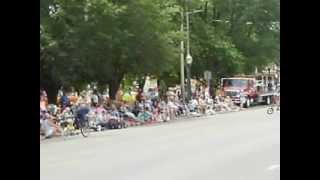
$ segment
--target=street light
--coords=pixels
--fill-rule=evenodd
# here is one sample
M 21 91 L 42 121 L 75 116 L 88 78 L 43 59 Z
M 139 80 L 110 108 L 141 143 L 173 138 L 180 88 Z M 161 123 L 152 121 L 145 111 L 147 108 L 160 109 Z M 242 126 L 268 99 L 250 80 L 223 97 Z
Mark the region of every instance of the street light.
M 195 10 L 191 12 L 186 12 L 189 14 L 193 14 L 203 12 L 205 10 Z
M 193 59 L 190 53 L 190 30 L 189 15 L 199 13 L 205 11 L 203 10 L 195 10 L 191 12 L 186 11 L 186 16 L 187 34 L 187 54 L 186 59 L 187 67 L 186 65 L 187 75 L 187 81 L 188 101 L 192 100 L 191 99 L 191 70 L 191 66 Z
M 187 94 L 188 96 L 187 97 L 189 102 L 191 99 L 191 93 L 192 95 L 191 86 L 191 66 L 193 59 L 191 55 L 189 54 L 188 53 L 186 59 L 187 67 L 186 65 L 187 69 L 186 67 L 187 71 Z
M 191 58 L 190 51 L 190 28 L 189 17 L 192 13 L 193 14 L 199 13 L 205 11 L 203 10 L 195 10 L 191 12 L 186 12 L 186 16 L 187 32 L 187 57 L 190 56 Z
M 191 65 L 193 60 L 192 56 L 189 54 L 188 54 L 186 58 L 186 60 L 187 64 Z
M 229 23 L 231 22 L 228 20 L 222 20 L 216 19 L 218 20 L 211 20 L 214 22 Z M 249 21 L 244 24 L 248 25 L 252 25 L 253 23 L 254 22 Z
M 227 20 L 211 20 L 214 22 L 220 22 L 225 23 L 229 23 L 229 21 Z

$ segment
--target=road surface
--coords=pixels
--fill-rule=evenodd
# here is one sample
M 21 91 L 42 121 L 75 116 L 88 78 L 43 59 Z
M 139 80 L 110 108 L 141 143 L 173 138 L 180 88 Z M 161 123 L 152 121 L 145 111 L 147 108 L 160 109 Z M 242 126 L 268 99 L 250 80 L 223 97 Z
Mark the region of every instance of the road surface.
M 72 137 L 66 140 L 60 139 L 42 142 L 40 146 L 40 174 L 41 180 L 195 180 L 273 180 L 280 179 L 280 112 L 270 115 L 266 115 L 266 108 L 263 108 L 199 118 L 145 127 L 140 127 L 117 130 L 112 130 L 91 134 L 89 138 L 84 138 L 80 136 Z

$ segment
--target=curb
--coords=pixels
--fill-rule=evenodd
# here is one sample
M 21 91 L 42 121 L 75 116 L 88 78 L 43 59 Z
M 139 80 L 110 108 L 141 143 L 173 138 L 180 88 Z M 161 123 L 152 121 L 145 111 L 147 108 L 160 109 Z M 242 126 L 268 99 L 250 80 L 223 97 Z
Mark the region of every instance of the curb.
M 212 117 L 221 114 L 226 114 L 230 113 L 241 112 L 245 111 L 252 110 L 252 108 L 243 108 L 245 109 L 241 109 L 238 111 L 229 111 L 219 112 L 215 112 L 215 114 L 211 115 L 187 116 L 187 115 L 179 117 L 178 117 L 175 119 L 169 121 L 163 122 L 165 121 L 153 121 L 144 123 L 132 121 L 129 121 L 128 128 L 130 127 L 145 126 L 152 126 L 152 125 L 168 123 L 178 121 L 185 120 L 189 120 L 193 118 L 199 118 Z M 50 139 L 57 139 L 62 137 L 53 137 Z M 41 138 L 40 143 L 42 143 L 42 141 L 46 141 L 46 139 L 42 139 Z M 265 108 L 265 106 L 261 106 L 261 108 Z

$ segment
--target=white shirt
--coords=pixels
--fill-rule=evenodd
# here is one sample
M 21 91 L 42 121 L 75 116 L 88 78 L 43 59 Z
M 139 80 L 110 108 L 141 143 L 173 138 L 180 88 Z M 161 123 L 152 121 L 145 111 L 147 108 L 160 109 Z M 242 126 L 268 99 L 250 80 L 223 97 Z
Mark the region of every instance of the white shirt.
M 194 106 L 198 105 L 198 104 L 197 100 L 193 99 L 192 101 L 191 99 L 191 104 L 196 105 Z
M 98 103 L 98 96 L 94 94 L 93 96 L 92 94 L 92 100 L 94 103 Z
M 169 101 L 168 104 L 169 108 L 176 108 L 176 107 L 172 101 Z

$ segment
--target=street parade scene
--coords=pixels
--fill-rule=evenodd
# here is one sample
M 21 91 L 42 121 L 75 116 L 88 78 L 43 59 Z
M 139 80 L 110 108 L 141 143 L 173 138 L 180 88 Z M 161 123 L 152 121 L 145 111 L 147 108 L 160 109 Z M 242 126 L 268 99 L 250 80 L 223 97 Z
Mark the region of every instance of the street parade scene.
M 280 180 L 280 2 L 275 0 L 82 0 L 40 0 L 40 180 L 47 180 L 195 180 Z
M 95 86 L 88 85 L 86 89 L 80 92 L 71 87 L 68 92 L 62 86 L 57 93 L 57 100 L 55 104 L 48 104 L 46 90 L 40 89 L 40 140 L 47 138 L 80 134 L 79 131 L 85 137 L 92 131 L 98 132 L 103 130 L 112 129 L 118 129 L 154 123 L 166 122 L 185 117 L 212 115 L 221 112 L 241 111 L 244 107 L 249 108 L 252 100 L 248 99 L 241 100 L 240 95 L 237 100 L 237 94 L 232 95 L 233 92 L 228 89 L 237 87 L 236 83 L 241 84 L 241 78 L 233 78 L 231 79 L 224 79 L 223 89 L 212 96 L 207 86 L 202 84 L 196 84 L 189 103 L 183 102 L 180 89 L 178 88 L 171 88 L 164 96 L 160 97 L 159 94 L 157 84 L 142 89 L 130 87 L 130 91 L 124 92 L 120 89 L 116 95 L 116 100 L 112 101 L 109 97 L 108 92 L 99 92 Z M 271 96 L 265 96 L 265 100 L 262 103 L 269 105 L 274 104 L 280 106 L 280 83 L 274 79 L 267 88 L 257 90 L 257 92 L 262 91 L 268 92 Z M 80 121 L 88 121 L 82 132 Z M 150 84 L 151 80 L 147 77 L 147 84 Z M 273 113 L 269 108 L 267 113 Z M 257 87 L 261 89 L 264 85 Z M 248 80 L 242 80 L 244 83 Z M 263 92 L 258 95 L 262 96 Z M 234 82 L 234 87 L 231 86 Z

